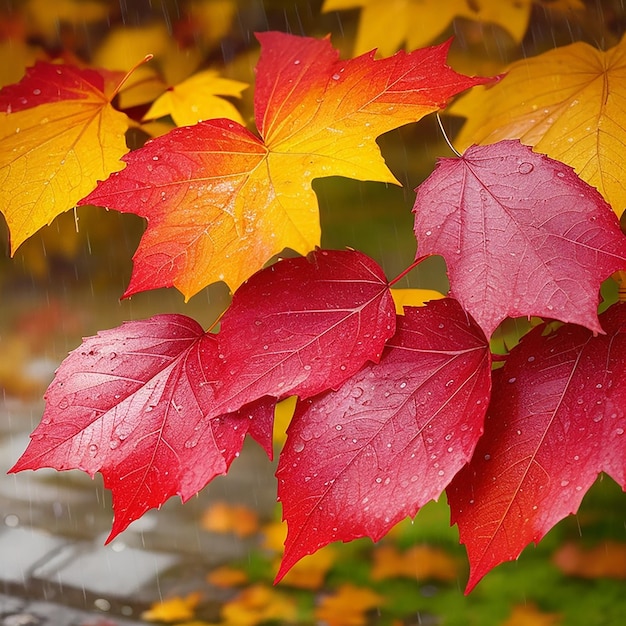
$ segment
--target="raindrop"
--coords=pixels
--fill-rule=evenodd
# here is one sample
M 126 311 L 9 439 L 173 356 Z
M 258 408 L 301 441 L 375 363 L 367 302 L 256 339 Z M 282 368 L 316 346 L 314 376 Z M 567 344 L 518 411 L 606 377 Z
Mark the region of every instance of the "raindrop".
M 616 431 L 615 431 L 618 436 L 620 436 L 624 434 L 624 429 L 622 428 L 617 428 Z
M 516 377 L 510 377 L 512 378 L 508 379 L 508 383 L 512 384 L 516 382 Z
M 444 475 L 444 471 L 443 470 L 439 470 L 438 472 L 438 476 L 440 476 L 440 477 Z
M 112 440 L 109 445 L 110 449 L 114 450 L 118 448 L 120 442 L 117 440 Z
M 337 431 L 341 431 L 343 427 L 341 426 L 343 425 L 337 424 L 335 427 L 335 428 Z
M 565 487 L 569 484 L 569 480 L 565 480 L 565 479 L 561 481 L 561 487 Z
M 294 444 L 293 449 L 296 453 L 299 453 L 303 451 L 305 447 L 305 446 L 304 442 L 300 441 L 298 441 Z
M 535 361 L 535 357 L 533 356 L 529 356 L 527 360 L 530 364 L 531 363 Z
M 68 408 L 69 404 L 67 397 L 64 397 L 59 403 L 59 408 L 63 410 Z
M 518 168 L 518 172 L 521 174 L 528 174 L 533 171 L 534 167 L 531 163 L 527 162 L 523 162 L 519 164 Z
M 92 456 L 94 456 L 97 454 L 98 450 L 98 446 L 95 444 L 91 444 L 89 447 L 89 451 Z
M 599 414 L 593 417 L 593 421 L 596 423 L 598 423 L 603 419 L 603 415 L 601 414 Z
M 340 78 L 340 74 L 336 73 L 332 76 L 332 78 L 333 80 L 338 81 Z
M 303 369 L 306 371 L 310 371 L 311 369 L 311 365 L 307 364 L 303 366 Z
M 37 88 L 33 90 L 33 95 L 39 95 L 41 94 L 41 90 Z
M 491 459 L 491 455 L 489 454 L 485 454 L 484 457 L 485 460 L 488 461 Z
M 375 482 L 379 484 L 382 483 L 382 479 L 381 477 L 377 477 L 375 480 Z

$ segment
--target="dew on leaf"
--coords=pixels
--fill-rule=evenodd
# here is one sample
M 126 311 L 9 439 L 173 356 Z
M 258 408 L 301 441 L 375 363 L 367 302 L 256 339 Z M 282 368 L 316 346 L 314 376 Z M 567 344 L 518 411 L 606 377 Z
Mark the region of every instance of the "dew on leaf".
M 302 441 L 296 441 L 293 446 L 293 450 L 297 453 L 299 453 L 303 451 L 305 447 L 305 443 Z
M 521 174 L 528 174 L 532 172 L 534 168 L 533 164 L 528 162 L 523 162 L 519 164 L 518 168 L 518 172 Z

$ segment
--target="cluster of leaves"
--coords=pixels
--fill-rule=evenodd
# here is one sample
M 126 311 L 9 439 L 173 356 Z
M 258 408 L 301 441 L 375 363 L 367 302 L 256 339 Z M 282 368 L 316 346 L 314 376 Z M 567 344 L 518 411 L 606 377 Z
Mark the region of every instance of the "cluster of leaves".
M 100 472 L 113 495 L 115 517 L 110 539 L 145 512 L 177 494 L 186 501 L 230 466 L 248 433 L 272 456 L 272 422 L 277 402 L 296 395 L 298 400 L 278 466 L 278 493 L 289 528 L 278 581 L 304 556 L 333 541 L 383 537 L 393 525 L 446 492 L 471 564 L 468 592 L 493 566 L 513 558 L 578 506 L 599 472 L 605 471 L 626 487 L 625 306 L 616 303 L 598 316 L 599 287 L 613 273 L 626 270 L 626 240 L 618 223 L 626 202 L 623 167 L 625 40 L 604 53 L 580 42 L 513 64 L 505 75 L 490 79 L 460 75 L 445 64 L 449 42 L 377 60 L 372 52 L 343 61 L 328 40 L 265 31 L 257 35 L 261 48 L 254 94 L 255 134 L 234 118 L 206 119 L 195 76 L 186 90 L 171 89 L 146 112 L 146 120 L 166 114 L 183 124 L 129 152 L 124 135 L 134 121 L 118 104 L 134 80 L 118 72 L 39 60 L 19 83 L 0 90 L 0 207 L 9 225 L 12 252 L 47 222 L 73 206 L 94 204 L 145 218 L 148 225 L 134 257 L 134 272 L 124 295 L 172 285 L 189 298 L 211 283 L 223 280 L 235 293 L 216 333 L 186 316 L 164 314 L 90 336 L 64 360 L 46 393 L 46 409 L 28 447 L 11 472 L 42 467 Z M 418 188 L 414 208 L 418 249 L 413 267 L 432 254 L 445 258 L 451 286 L 449 297 L 396 313 L 390 281 L 375 261 L 357 250 L 321 250 L 318 203 L 310 181 L 330 175 L 397 184 L 376 143 L 377 136 L 443 108 L 456 94 L 474 88 L 451 109 L 470 118 L 458 144 L 480 142 L 454 158 L 441 159 L 431 176 Z M 536 318 L 535 326 L 495 369 L 489 342 L 503 322 L 514 317 Z M 237 96 L 244 85 L 230 82 L 216 93 Z M 268 263 L 287 248 L 305 256 Z M 181 117 L 176 95 L 189 107 Z

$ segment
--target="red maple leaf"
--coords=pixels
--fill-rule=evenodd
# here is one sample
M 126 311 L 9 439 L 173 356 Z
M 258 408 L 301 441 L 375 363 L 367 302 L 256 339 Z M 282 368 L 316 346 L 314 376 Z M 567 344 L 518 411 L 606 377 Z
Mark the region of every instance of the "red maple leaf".
M 30 444 L 11 472 L 46 467 L 83 470 L 92 476 L 101 471 L 105 486 L 112 490 L 115 517 L 110 540 L 150 508 L 157 507 L 177 493 L 185 502 L 217 475 L 226 473 L 248 433 L 272 456 L 273 411 L 276 399 L 297 393 L 310 395 L 342 383 L 368 360 L 377 360 L 395 325 L 394 303 L 380 267 L 368 257 L 355 251 L 316 251 L 305 258 L 287 259 L 257 273 L 235 293 L 232 307 L 224 317 L 220 336 L 205 332 L 193 319 L 180 315 L 160 315 L 144 321 L 130 322 L 87 339 L 64 360 L 45 395 L 46 407 L 42 421 L 32 434 Z
M 406 316 L 398 317 L 398 330 L 389 342 L 379 363 L 367 365 L 335 391 L 330 391 L 298 404 L 278 466 L 278 492 L 288 526 L 285 554 L 276 580 L 281 579 L 298 560 L 332 541 L 348 541 L 366 535 L 377 541 L 396 523 L 407 516 L 414 516 L 425 503 L 438 497 L 457 471 L 469 460 L 482 430 L 483 420 L 489 398 L 491 361 L 488 343 L 479 327 L 469 319 L 455 300 L 432 301 L 422 308 L 406 308 Z
M 447 490 L 452 512 L 452 522 L 458 524 L 462 543 L 466 544 L 471 566 L 467 592 L 491 569 L 503 561 L 515 559 L 530 541 L 538 543 L 548 530 L 567 515 L 576 512 L 584 495 L 601 471 L 607 472 L 625 489 L 626 483 L 626 304 L 617 304 L 599 316 L 607 335 L 594 336 L 586 329 L 568 324 L 545 336 L 545 326 L 536 327 L 511 352 L 504 367 L 495 378 L 492 399 L 486 419 L 485 430 L 470 464 L 459 472 Z
M 219 384 L 216 394 L 222 410 L 235 410 L 260 397 L 268 395 L 281 399 L 293 394 L 304 398 L 338 386 L 362 367 L 365 361 L 378 361 L 385 343 L 395 332 L 395 306 L 382 269 L 372 259 L 357 251 L 317 250 L 306 257 L 279 262 L 252 277 L 238 289 L 229 308 L 222 318 L 218 341 L 220 356 L 217 373 Z
M 534 152 L 517 141 L 502 141 L 492 145 L 470 147 L 461 158 L 441 159 L 434 173 L 418 188 L 415 206 L 415 233 L 419 243 L 418 258 L 437 253 L 445 257 L 451 284 L 451 293 L 476 320 L 489 338 L 504 317 L 535 315 L 583 325 L 595 332 L 603 332 L 597 317 L 600 283 L 612 273 L 626 267 L 626 242 L 614 213 L 597 191 L 579 178 L 570 167 Z
M 87 339 L 63 361 L 45 396 L 46 407 L 41 423 L 32 434 L 28 448 L 10 471 L 51 467 L 61 470 L 78 468 L 92 475 L 101 471 L 105 486 L 112 490 L 115 518 L 109 540 L 149 509 L 160 505 L 177 493 L 185 502 L 217 475 L 225 473 L 240 449 L 251 422 L 247 415 L 271 423 L 274 404 L 260 402 L 248 411 L 206 420 L 207 407 L 213 404 L 213 387 L 206 378 L 217 360 L 216 337 L 205 333 L 196 322 L 182 315 L 159 315 L 147 320 L 130 322 Z

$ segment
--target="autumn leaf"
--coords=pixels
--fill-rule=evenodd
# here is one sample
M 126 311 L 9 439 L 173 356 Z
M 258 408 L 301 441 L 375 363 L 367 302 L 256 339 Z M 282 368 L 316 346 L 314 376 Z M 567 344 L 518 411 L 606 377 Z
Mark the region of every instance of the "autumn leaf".
M 254 626 L 266 621 L 275 621 L 282 624 L 287 623 L 296 623 L 297 609 L 294 599 L 277 590 L 258 584 L 245 589 L 232 600 L 226 603 L 222 608 L 221 613 L 223 626 Z
M 206 577 L 206 581 L 210 584 L 222 588 L 230 588 L 245 585 L 248 581 L 248 576 L 244 571 L 225 565 L 212 570 Z
M 256 533 L 259 527 L 258 516 L 256 512 L 245 506 L 241 505 L 230 505 L 224 502 L 216 502 L 209 507 L 203 514 L 200 523 L 201 527 L 205 530 L 218 533 L 232 533 L 241 538 L 247 537 Z
M 125 295 L 165 286 L 175 286 L 188 298 L 210 283 L 221 280 L 234 289 L 285 247 L 305 254 L 321 243 L 318 207 L 310 182 L 317 177 L 340 176 L 391 183 L 398 183 L 385 165 L 375 140 L 380 134 L 416 120 L 444 106 L 453 95 L 490 79 L 462 77 L 444 64 L 449 43 L 377 61 L 370 54 L 342 62 L 329 42 L 275 32 L 258 33 L 261 49 L 255 93 L 255 117 L 260 139 L 235 122 L 214 120 L 175 130 L 124 157 L 127 167 L 98 186 L 81 204 L 95 204 L 145 217 L 149 224 L 135 255 L 133 276 Z
M 245 83 L 221 77 L 216 70 L 206 70 L 196 73 L 177 85 L 170 88 L 155 101 L 145 115 L 144 120 L 154 119 L 170 115 L 178 126 L 191 125 L 206 119 L 225 118 L 244 123 L 238 110 L 228 101 L 218 96 L 241 97 L 241 92 L 248 87 Z
M 538 543 L 548 530 L 567 515 L 576 512 L 584 495 L 602 470 L 611 475 L 622 487 L 626 486 L 626 449 L 623 444 L 626 427 L 626 305 L 616 304 L 600 316 L 606 335 L 595 336 L 580 326 L 565 325 L 544 337 L 545 325 L 534 329 L 511 351 L 502 370 L 498 370 L 483 434 L 470 463 L 458 473 L 447 490 L 452 513 L 452 522 L 458 524 L 461 540 L 466 546 L 470 562 L 469 592 L 488 571 L 503 561 L 515 559 L 530 541 Z
M 427 289 L 391 289 L 391 293 L 393 298 L 397 315 L 404 315 L 404 307 L 424 306 L 426 302 L 437 299 L 441 299 L 445 297 L 443 294 L 435 290 Z
M 75 206 L 78 201 L 95 188 L 96 183 L 125 166 L 118 160 L 128 151 L 124 135 L 128 125 L 128 118 L 111 107 L 110 100 L 115 91 L 111 74 L 103 74 L 97 71 L 39 61 L 18 84 L 5 87 L 0 91 L 0 205 L 10 230 L 12 255 L 26 239 L 61 213 Z
M 520 42 L 526 31 L 532 7 L 532 0 L 447 0 L 443 2 L 436 0 L 326 0 L 323 6 L 324 12 L 362 7 L 354 54 L 361 54 L 377 48 L 382 55 L 387 56 L 399 49 L 406 43 L 406 49 L 411 50 L 428 44 L 433 41 L 445 31 L 455 18 L 463 18 L 480 22 L 496 24 L 508 31 L 516 42 Z
M 571 542 L 559 547 L 553 556 L 552 561 L 558 567 L 560 571 L 567 575 L 591 579 L 605 577 L 626 580 L 626 544 L 613 541 L 605 541 L 595 546 L 586 549 L 579 545 Z
M 52 41 L 57 41 L 61 24 L 85 28 L 86 24 L 104 20 L 108 17 L 109 9 L 106 3 L 93 0 L 56 0 L 52 3 L 48 0 L 27 0 L 22 9 L 29 33 L 36 36 Z
M 149 610 L 145 611 L 141 614 L 141 619 L 149 621 L 156 621 L 170 623 L 192 620 L 195 610 L 202 598 L 202 594 L 198 592 L 193 592 L 184 597 L 175 596 L 153 604 Z
M 450 108 L 450 113 L 469 118 L 455 142 L 461 150 L 473 143 L 488 144 L 504 139 L 518 139 L 536 150 L 571 166 L 583 180 L 598 189 L 619 217 L 626 206 L 626 179 L 623 161 L 623 148 L 626 141 L 626 37 L 617 45 L 604 53 L 582 41 L 513 63 L 500 83 L 487 89 L 477 89 L 462 98 Z
M 14 472 L 46 466 L 60 470 L 77 468 L 91 475 L 101 471 L 105 486 L 112 491 L 115 517 L 109 541 L 150 508 L 157 507 L 177 493 L 184 502 L 197 493 L 216 475 L 225 473 L 240 450 L 251 420 L 247 417 L 253 413 L 258 420 L 273 418 L 273 404 L 259 403 L 241 415 L 233 414 L 204 419 L 213 405 L 213 388 L 206 378 L 217 360 L 216 336 L 205 333 L 196 322 L 182 315 L 160 315 L 146 320 L 127 323 L 84 340 L 62 363 L 46 393 L 46 409 L 26 451 L 10 471 Z
M 278 494 L 289 529 L 277 582 L 302 557 L 333 541 L 346 541 L 365 536 L 377 541 L 398 521 L 417 512 L 427 502 L 438 497 L 457 471 L 468 461 L 480 435 L 490 389 L 490 356 L 487 342 L 481 331 L 453 299 L 431 301 L 425 307 L 408 309 L 398 318 L 396 335 L 390 340 L 379 363 L 367 365 L 334 392 L 330 391 L 298 404 L 278 466 Z
M 514 606 L 510 616 L 506 621 L 502 623 L 502 626 L 556 626 L 562 623 L 561 616 L 554 613 L 547 613 L 540 611 L 534 604 L 524 603 L 526 604 Z
M 626 240 L 613 213 L 597 191 L 579 179 L 569 167 L 538 154 L 516 141 L 503 141 L 492 145 L 471 147 L 461 158 L 440 159 L 435 172 L 418 188 L 415 206 L 415 233 L 418 240 L 418 258 L 434 254 L 441 254 L 446 260 L 451 286 L 450 292 L 476 320 L 488 337 L 507 316 L 537 316 L 581 324 L 596 332 L 603 332 L 597 318 L 600 282 L 626 265 Z
M 442 549 L 425 545 L 417 545 L 402 553 L 391 545 L 380 545 L 373 551 L 374 561 L 371 574 L 373 580 L 382 580 L 397 577 L 404 577 L 419 581 L 428 580 L 437 580 L 445 582 L 457 581 L 459 568 L 455 559 Z
M 368 256 L 353 250 L 341 251 L 317 250 L 306 257 L 283 260 L 253 276 L 235 292 L 231 305 L 222 317 L 218 343 L 220 356 L 216 377 L 219 382 L 215 394 L 223 410 L 235 410 L 264 396 L 282 399 L 294 395 L 305 398 L 339 385 L 362 367 L 365 362 L 379 360 L 386 341 L 395 331 L 394 305 L 382 269 Z
M 340 384 L 369 360 L 377 360 L 386 341 L 394 331 L 393 304 L 382 271 L 370 258 L 354 251 L 317 251 L 306 258 L 286 259 L 257 273 L 236 292 L 219 334 L 205 333 L 195 321 L 183 315 L 162 315 L 146 320 L 127 323 L 84 340 L 61 365 L 45 395 L 46 407 L 41 423 L 32 434 L 29 446 L 11 471 L 52 467 L 60 470 L 78 468 L 92 476 L 98 471 L 113 494 L 115 517 L 110 540 L 150 508 L 159 506 L 176 493 L 185 502 L 216 476 L 225 473 L 240 450 L 247 432 L 271 455 L 275 400 L 295 393 L 312 394 Z M 295 308 L 294 281 L 309 296 Z M 269 336 L 281 350 L 265 350 Z
M 220 43 L 229 33 L 233 20 L 237 13 L 238 5 L 236 0 L 189 0 L 183 5 L 184 16 L 176 26 L 177 37 L 185 42 L 196 44 L 200 41 L 205 47 L 210 47 Z
M 315 611 L 315 618 L 330 626 L 364 626 L 367 622 L 367 611 L 380 607 L 385 603 L 384 598 L 370 589 L 359 587 L 349 584 L 339 586 L 335 594 L 323 597 Z

